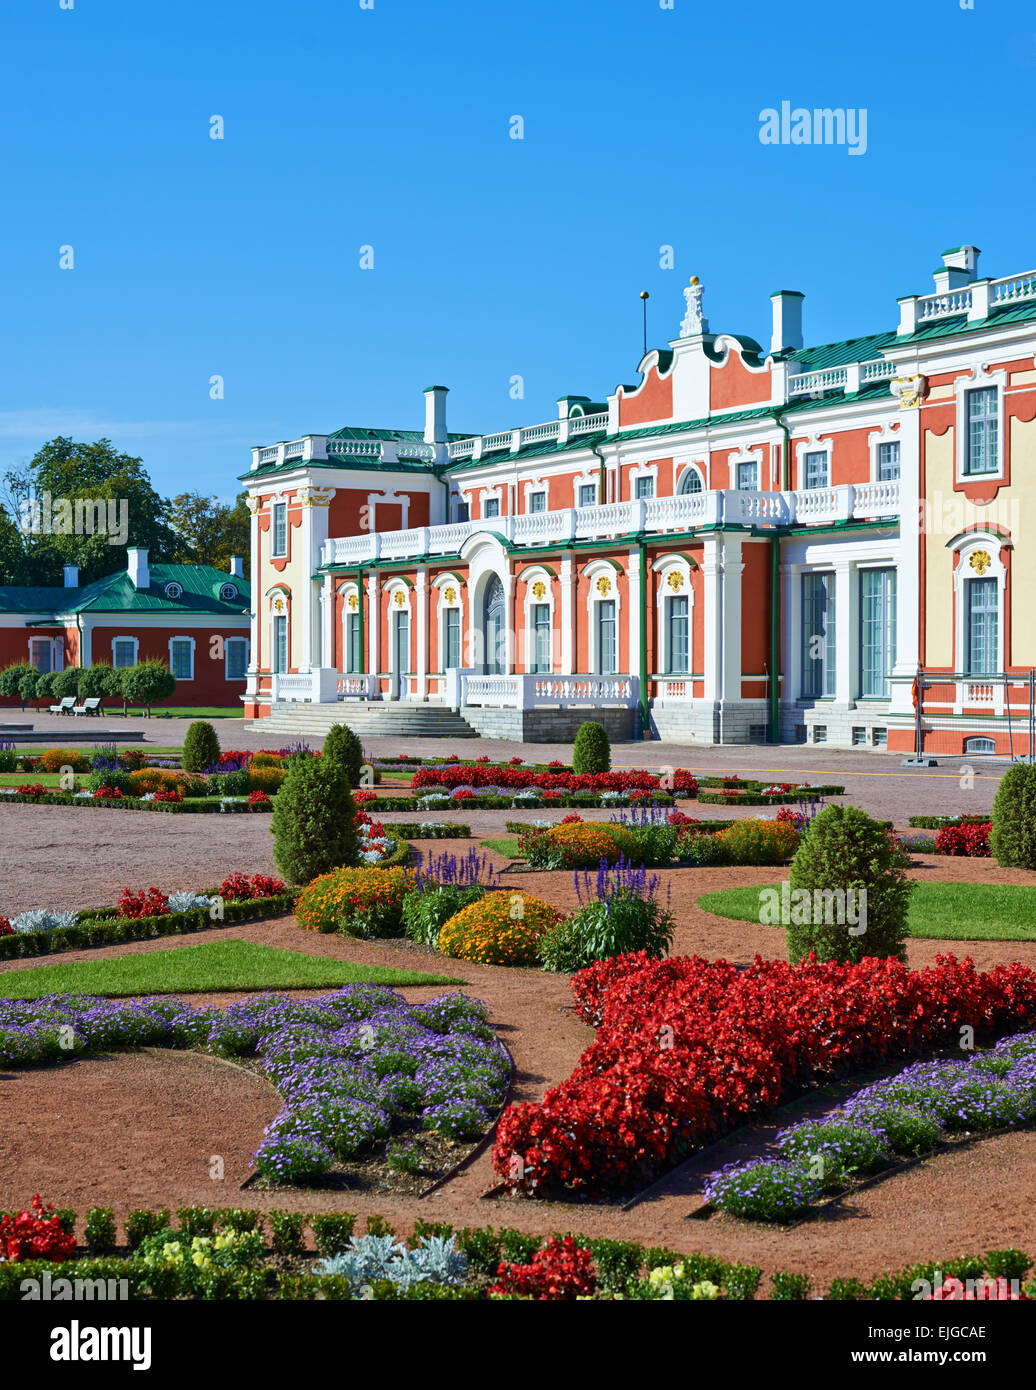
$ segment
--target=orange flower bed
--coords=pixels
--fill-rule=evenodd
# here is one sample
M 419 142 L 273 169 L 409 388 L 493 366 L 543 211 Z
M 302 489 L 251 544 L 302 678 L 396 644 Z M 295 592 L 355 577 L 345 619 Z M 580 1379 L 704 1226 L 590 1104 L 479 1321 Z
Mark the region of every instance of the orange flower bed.
M 534 964 L 539 959 L 539 945 L 544 932 L 561 919 L 561 914 L 549 904 L 524 892 L 497 890 L 468 906 L 445 922 L 439 933 L 438 948 L 443 954 L 481 964 L 504 965 Z
M 140 796 L 146 793 L 178 791 L 183 792 L 189 780 L 182 774 L 167 769 L 155 768 L 145 768 L 128 774 L 127 779 L 132 795 Z
M 305 929 L 322 933 L 339 932 L 344 934 L 368 936 L 401 934 L 402 903 L 408 884 L 407 872 L 400 865 L 383 869 L 376 866 L 346 867 L 336 869 L 313 880 L 300 894 L 295 905 L 295 915 L 299 925 Z
M 596 867 L 602 858 L 610 864 L 616 863 L 622 854 L 628 859 L 635 853 L 636 843 L 634 836 L 623 826 L 596 822 L 575 822 L 556 826 L 547 833 L 552 846 L 560 852 L 566 868 Z

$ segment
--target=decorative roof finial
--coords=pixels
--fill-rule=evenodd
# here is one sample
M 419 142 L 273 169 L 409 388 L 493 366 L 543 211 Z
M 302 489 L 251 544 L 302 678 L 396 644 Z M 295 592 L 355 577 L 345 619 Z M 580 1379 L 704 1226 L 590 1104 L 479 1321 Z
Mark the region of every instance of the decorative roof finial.
M 680 336 L 685 337 L 699 336 L 708 332 L 708 322 L 702 311 L 702 300 L 704 287 L 697 276 L 692 276 L 688 285 L 683 291 L 686 303 L 686 312 L 682 322 Z

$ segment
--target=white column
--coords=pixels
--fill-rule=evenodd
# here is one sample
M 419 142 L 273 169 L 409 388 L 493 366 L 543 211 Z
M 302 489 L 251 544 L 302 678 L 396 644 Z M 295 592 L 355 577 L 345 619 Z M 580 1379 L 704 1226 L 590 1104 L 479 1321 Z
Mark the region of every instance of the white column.
M 576 579 L 576 571 L 572 558 L 566 555 L 561 561 L 560 570 L 560 673 L 565 675 L 574 674 L 575 643 L 574 620 L 575 605 L 574 598 Z
M 847 705 L 854 699 L 855 675 L 858 659 L 856 635 L 858 631 L 858 602 L 856 582 L 856 566 L 847 561 L 835 559 L 835 657 L 836 667 L 835 700 L 839 705 Z
M 704 612 L 703 695 L 706 701 L 717 702 L 720 698 L 722 663 L 722 636 L 720 627 L 721 572 L 719 555 L 722 538 L 716 533 L 705 536 L 702 561 Z
M 381 607 L 380 592 L 380 581 L 377 571 L 371 569 L 369 573 L 368 612 L 368 664 L 372 679 L 372 688 L 376 698 L 380 693 L 380 684 L 377 679 L 380 666 L 380 611 Z
M 741 640 L 743 623 L 742 600 L 742 542 L 739 536 L 727 534 L 722 537 L 722 572 L 721 576 L 723 629 L 722 635 L 723 651 L 722 661 L 723 673 L 720 697 L 723 702 L 740 702 L 742 698 L 742 671 Z
M 897 606 L 896 633 L 896 659 L 892 675 L 905 678 L 892 683 L 890 712 L 913 716 L 911 687 L 920 659 L 919 631 L 920 627 L 921 504 L 920 477 L 921 416 L 919 408 L 899 412 L 900 466 L 900 514 L 896 564 Z M 929 527 L 929 544 L 933 536 Z
M 416 672 L 416 698 L 420 701 L 426 701 L 428 697 L 428 593 L 427 568 L 422 566 L 417 568 L 415 594 L 416 616 L 417 667 Z
M 515 586 L 515 577 L 509 566 L 503 583 L 506 619 L 505 652 L 504 675 L 510 675 L 514 673 L 515 657 L 514 598 Z
M 249 674 L 253 674 L 260 668 L 262 655 L 262 623 L 260 615 L 265 615 L 265 605 L 261 590 L 260 560 L 261 556 L 261 537 L 258 512 L 260 499 L 257 494 L 249 497 L 248 501 L 250 514 L 250 566 L 251 620 Z
M 639 670 L 641 611 L 641 588 L 647 577 L 641 574 L 639 551 L 631 549 L 628 554 L 628 591 L 629 614 L 627 626 L 628 632 L 627 674 L 636 677 Z
M 325 573 L 320 597 L 321 613 L 321 649 L 320 664 L 322 668 L 328 669 L 334 666 L 333 643 L 334 595 L 332 576 Z

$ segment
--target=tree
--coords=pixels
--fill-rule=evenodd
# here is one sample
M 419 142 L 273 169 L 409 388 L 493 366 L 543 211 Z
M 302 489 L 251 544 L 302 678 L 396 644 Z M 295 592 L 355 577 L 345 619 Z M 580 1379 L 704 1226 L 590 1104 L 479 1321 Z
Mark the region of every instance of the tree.
M 244 559 L 247 573 L 251 521 L 243 491 L 230 506 L 214 496 L 208 497 L 198 493 L 185 492 L 174 496 L 168 504 L 168 523 L 178 539 L 174 560 L 209 565 L 229 573 L 231 556 L 240 556 Z
M 295 757 L 289 761 L 287 775 L 274 800 L 271 828 L 274 838 L 274 860 L 281 874 L 290 883 L 305 884 L 336 867 L 357 862 L 358 850 L 353 798 L 335 761 L 325 765 L 323 758 Z
M 92 698 L 118 697 L 122 692 L 122 683 L 123 669 L 115 669 L 105 663 L 99 663 L 81 670 L 78 682 L 78 694 L 81 701 Z
M 31 703 L 35 698 L 40 677 L 40 673 L 33 667 L 29 666 L 22 671 L 18 683 L 18 692 L 21 703 L 21 709 L 24 710 L 27 701 Z
M 610 743 L 603 725 L 594 721 L 586 721 L 578 728 L 573 749 L 573 773 L 578 774 L 587 773 L 591 774 L 610 771 Z
M 37 703 L 38 708 L 42 709 L 43 704 L 48 702 L 53 698 L 54 690 L 54 672 L 40 672 L 37 676 L 34 698 Z
M 359 785 L 361 767 L 363 762 L 362 748 L 357 735 L 345 724 L 334 724 L 326 736 L 322 751 L 322 760 L 328 764 L 335 763 L 340 769 L 347 787 L 353 788 Z
M 789 960 L 795 964 L 813 951 L 819 960 L 855 963 L 866 957 L 891 957 L 904 961 L 909 899 L 915 885 L 906 877 L 907 857 L 902 847 L 881 824 L 855 806 L 830 805 L 818 814 L 802 838 L 791 865 L 789 901 L 790 921 L 786 923 Z
M 54 674 L 53 683 L 53 694 L 56 700 L 60 700 L 70 696 L 77 697 L 78 689 L 83 673 L 80 667 L 66 667 Z
M 198 720 L 191 723 L 184 740 L 182 755 L 182 770 L 191 773 L 200 773 L 208 770 L 219 762 L 220 748 L 218 737 L 212 723 Z
M 994 799 L 990 840 L 990 852 L 1000 865 L 1030 869 L 1036 868 L 1036 765 L 1014 764 L 1004 773 Z
M 0 671 L 0 696 L 7 698 L 20 697 L 20 686 L 22 678 L 29 672 L 34 670 L 27 661 L 13 664 Z
M 176 690 L 176 680 L 167 664 L 155 659 L 148 659 L 124 670 L 122 678 L 122 692 L 125 702 L 144 705 L 150 718 L 152 704 L 170 697 Z

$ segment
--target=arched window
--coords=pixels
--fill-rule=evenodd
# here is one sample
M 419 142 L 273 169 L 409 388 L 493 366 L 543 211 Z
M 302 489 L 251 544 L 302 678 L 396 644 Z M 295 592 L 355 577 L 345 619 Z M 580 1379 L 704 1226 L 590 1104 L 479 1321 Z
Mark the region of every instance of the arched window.
M 986 737 L 974 737 L 966 740 L 964 749 L 965 753 L 995 754 L 995 744 L 993 739 Z
M 680 481 L 679 495 L 699 493 L 703 490 L 701 477 L 697 469 L 692 466 L 686 469 Z
M 498 576 L 493 575 L 488 582 L 483 600 L 483 625 L 485 658 L 484 667 L 486 674 L 504 674 L 506 662 L 506 626 L 505 597 L 502 583 Z

